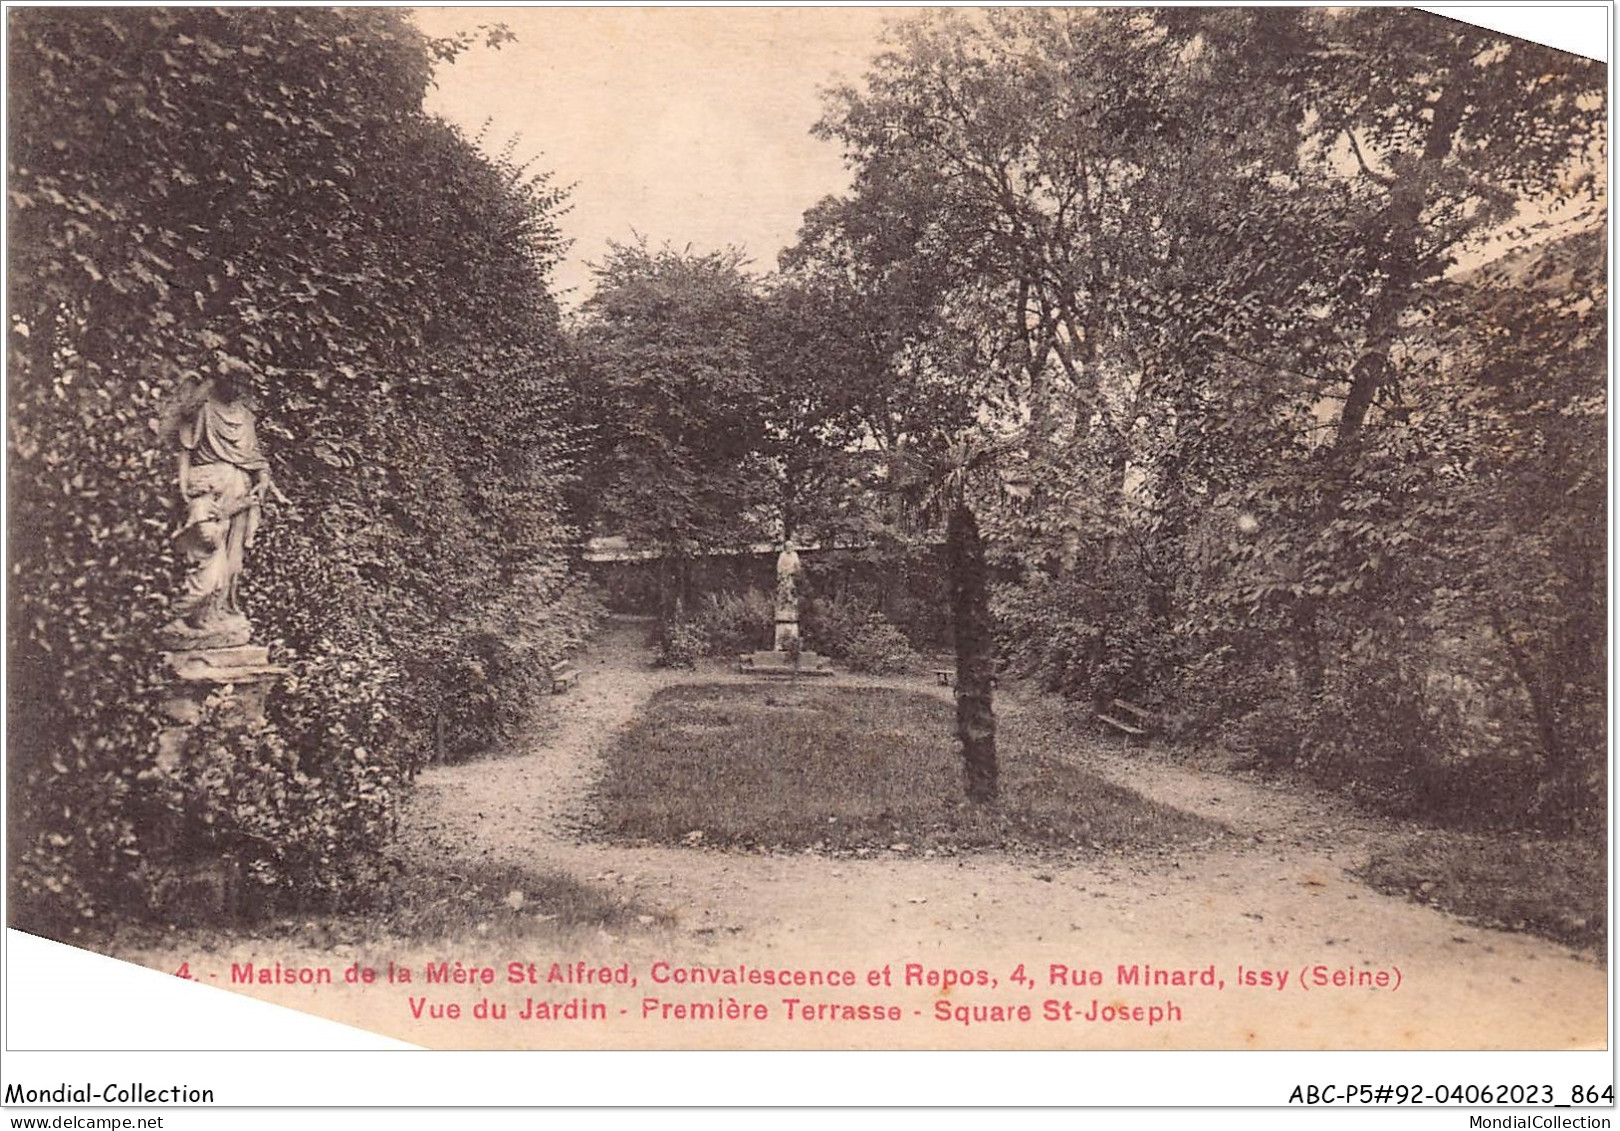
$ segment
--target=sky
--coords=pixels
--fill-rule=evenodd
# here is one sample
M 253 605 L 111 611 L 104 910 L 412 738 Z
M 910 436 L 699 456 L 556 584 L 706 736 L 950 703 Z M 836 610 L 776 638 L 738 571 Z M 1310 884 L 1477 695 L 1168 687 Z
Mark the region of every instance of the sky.
M 701 253 L 735 245 L 746 249 L 759 273 L 774 268 L 777 253 L 794 242 L 802 213 L 825 195 L 844 191 L 849 182 L 839 146 L 809 135 L 823 111 L 821 88 L 861 77 L 877 49 L 884 21 L 900 13 L 884 8 L 489 8 L 418 8 L 418 23 L 429 35 L 444 35 L 494 22 L 504 22 L 519 38 L 495 51 L 479 45 L 440 71 L 426 108 L 475 134 L 488 119 L 486 147 L 497 149 L 515 137 L 517 155 L 573 187 L 571 211 L 560 224 L 575 246 L 553 278 L 566 303 L 575 304 L 590 290 L 589 262 L 600 261 L 610 241 L 674 245 Z
M 488 122 L 484 146 L 495 151 L 513 141 L 518 159 L 553 173 L 557 184 L 572 185 L 572 209 L 560 222 L 574 246 L 553 276 L 554 290 L 571 307 L 590 294 L 592 262 L 600 262 L 610 242 L 637 239 L 702 253 L 740 245 L 758 273 L 774 268 L 777 253 L 794 242 L 802 213 L 826 195 L 843 191 L 850 183 L 839 146 L 809 133 L 824 111 L 821 90 L 841 82 L 858 82 L 881 45 L 882 27 L 907 11 L 890 7 L 465 8 L 417 8 L 418 24 L 430 35 L 447 35 L 500 21 L 518 36 L 497 50 L 478 45 L 439 71 L 426 108 L 476 134 Z M 1429 10 L 1595 56 L 1607 54 L 1606 6 L 1588 4 L 1563 9 L 1434 5 Z

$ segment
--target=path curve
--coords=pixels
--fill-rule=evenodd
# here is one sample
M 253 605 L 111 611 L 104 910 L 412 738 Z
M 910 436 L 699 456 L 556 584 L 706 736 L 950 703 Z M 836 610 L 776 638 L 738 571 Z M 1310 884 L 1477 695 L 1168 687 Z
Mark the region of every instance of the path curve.
M 1471 926 L 1438 911 L 1376 892 L 1349 876 L 1393 826 L 1333 799 L 1208 773 L 1158 755 L 1125 754 L 1104 740 L 1085 743 L 1069 756 L 1150 798 L 1224 822 L 1235 834 L 1197 852 L 1143 856 L 1112 854 L 1068 862 L 996 852 L 929 858 L 891 852 L 862 858 L 606 844 L 590 835 L 590 792 L 610 740 L 659 689 L 683 683 L 745 679 L 716 666 L 685 673 L 651 668 L 643 623 L 618 619 L 576 661 L 583 675 L 574 689 L 552 700 L 556 726 L 514 756 L 424 770 L 402 815 L 399 848 L 409 860 L 450 870 L 477 862 L 563 872 L 658 914 L 616 935 L 576 928 L 525 939 L 521 955 L 508 942 L 475 934 L 441 943 L 383 939 L 362 945 L 233 939 L 211 961 L 303 964 L 460 962 L 503 970 L 511 960 L 618 965 L 649 973 L 656 961 L 691 967 L 825 968 L 894 975 L 896 989 L 847 991 L 856 1000 L 902 1000 L 908 1016 L 900 1025 L 786 1025 L 613 1023 L 558 1029 L 416 1019 L 406 1011 L 406 996 L 420 989 L 241 987 L 243 991 L 430 1047 L 1113 1048 L 1437 1049 L 1602 1047 L 1607 1037 L 1607 978 L 1598 963 L 1546 940 Z M 1060 998 L 1076 1006 L 1175 1006 L 1182 1016 L 1171 1024 L 962 1025 L 951 1019 L 958 1004 L 1042 1007 Z M 981 971 L 996 984 L 967 991 L 898 987 L 905 967 Z M 1216 971 L 1228 988 L 1120 986 L 1118 975 L 1131 969 Z M 1400 988 L 1301 988 L 1301 977 L 1317 968 L 1331 976 L 1377 969 L 1399 978 Z M 627 1016 L 652 995 L 710 1000 L 720 989 L 642 985 L 621 995 Z M 1289 973 L 1282 989 L 1238 987 L 1239 968 Z M 1053 987 L 1053 966 L 1098 972 L 1096 988 Z M 173 969 L 173 947 L 122 955 L 158 969 Z M 948 695 L 922 680 L 869 680 L 840 675 L 840 685 L 877 683 Z M 998 697 L 998 712 L 1044 709 L 1010 693 Z M 1021 969 L 1033 982 L 1019 989 L 1009 979 Z
M 881 965 L 905 954 L 1000 970 L 1020 961 L 1043 972 L 1053 961 L 1103 968 L 1111 979 L 1118 964 L 1278 967 L 1399 967 L 1404 983 L 1398 1009 L 1343 996 L 1286 1011 L 1280 1026 L 1275 1003 L 1250 997 L 1245 1008 L 1205 1009 L 1167 1041 L 1197 1047 L 1587 1047 L 1604 1042 L 1606 979 L 1597 964 L 1549 941 L 1470 926 L 1443 913 L 1376 892 L 1350 877 L 1393 826 L 1335 799 L 1207 773 L 1099 741 L 1072 754 L 1095 771 L 1159 801 L 1224 822 L 1238 834 L 1213 848 L 1180 858 L 1111 856 L 1066 864 L 996 853 L 929 859 L 890 854 L 868 859 L 607 845 L 587 836 L 589 792 L 608 742 L 658 689 L 686 682 L 742 680 L 717 665 L 689 674 L 652 668 L 638 623 L 619 621 L 603 633 L 580 663 L 584 676 L 560 707 L 560 728 L 543 745 L 519 757 L 424 772 L 403 827 L 412 850 L 560 870 L 614 889 L 672 918 L 674 942 L 658 940 L 648 950 L 814 958 Z M 878 684 L 946 694 L 922 681 L 838 677 L 841 684 Z M 1003 696 L 1000 711 L 1021 710 L 1017 696 Z M 1120 1047 L 1141 1044 L 1143 1034 L 1130 1032 Z

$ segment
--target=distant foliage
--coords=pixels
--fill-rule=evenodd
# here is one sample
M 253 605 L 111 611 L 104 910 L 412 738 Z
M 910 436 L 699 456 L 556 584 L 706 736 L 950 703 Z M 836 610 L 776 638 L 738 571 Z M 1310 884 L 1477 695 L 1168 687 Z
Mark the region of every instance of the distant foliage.
M 773 645 L 775 614 L 774 598 L 758 589 L 750 589 L 740 594 L 730 593 L 708 594 L 698 602 L 693 627 L 703 636 L 706 654 L 716 656 L 726 656 L 748 651 L 767 650 Z
M 420 110 L 435 56 L 451 58 L 469 42 L 425 40 L 400 10 L 287 8 L 30 9 L 10 20 L 10 506 L 9 675 L 13 922 L 64 935 L 119 909 L 151 904 L 167 871 L 201 842 L 232 851 L 265 889 L 336 898 L 367 877 L 365 861 L 384 839 L 403 776 L 434 752 L 442 717 L 475 742 L 494 734 L 537 666 L 577 642 L 592 607 L 571 585 L 565 500 L 576 458 L 556 310 L 545 279 L 563 244 L 554 223 L 564 198 L 544 177 L 481 153 L 468 138 Z M 228 358 L 249 366 L 262 444 L 291 506 L 270 506 L 244 580 L 248 616 L 291 674 L 272 698 L 268 726 L 246 735 L 200 726 L 176 775 L 154 765 L 162 681 L 155 636 L 181 572 L 168 540 L 177 520 L 172 405 L 183 377 L 206 377 Z M 489 710 L 468 693 L 482 663 Z
M 1014 668 L 1095 705 L 1119 695 L 1156 707 L 1171 735 L 1241 748 L 1261 764 L 1296 767 L 1383 808 L 1509 827 L 1600 833 L 1605 827 L 1606 356 L 1603 234 L 1606 70 L 1588 60 L 1406 8 L 1019 8 L 922 14 L 902 22 L 862 83 L 832 90 L 820 134 L 844 143 L 852 189 L 816 207 L 788 261 L 879 311 L 895 347 L 868 379 L 890 394 L 910 390 L 917 377 L 974 390 L 974 420 L 1005 437 L 997 477 L 971 500 L 997 573 L 998 648 Z M 1469 271 L 1457 264 L 1504 242 L 1522 246 Z
M 578 416 L 590 441 L 591 489 L 578 495 L 578 507 L 593 528 L 627 537 L 634 547 L 659 551 L 659 615 L 663 621 L 689 620 L 697 594 L 692 581 L 693 561 L 707 551 L 745 544 L 761 537 L 758 507 L 770 493 L 772 473 L 758 455 L 765 437 L 765 395 L 751 354 L 760 304 L 755 282 L 743 271 L 744 255 L 735 249 L 702 255 L 638 245 L 614 245 L 597 271 L 596 291 L 581 309 L 575 370 Z
M 1035 572 L 1019 582 L 997 585 L 992 602 L 1001 652 L 1013 671 L 1035 679 L 1045 688 L 1102 706 L 1119 696 L 1143 703 L 1157 703 L 1166 694 L 1177 656 L 1174 636 L 1152 616 L 1136 579 L 1128 574 L 1112 575 L 1106 565 L 1094 573 L 1058 578 Z
M 831 594 L 812 598 L 804 603 L 802 630 L 808 647 L 835 659 L 847 659 L 852 646 L 874 613 L 869 601 L 850 595 Z
M 660 667 L 691 670 L 695 668 L 698 660 L 705 654 L 707 642 L 702 630 L 692 623 L 679 621 L 660 627 L 655 662 Z
M 848 642 L 843 657 L 852 671 L 879 675 L 904 674 L 916 671 L 921 661 L 903 633 L 879 614 L 873 613 Z

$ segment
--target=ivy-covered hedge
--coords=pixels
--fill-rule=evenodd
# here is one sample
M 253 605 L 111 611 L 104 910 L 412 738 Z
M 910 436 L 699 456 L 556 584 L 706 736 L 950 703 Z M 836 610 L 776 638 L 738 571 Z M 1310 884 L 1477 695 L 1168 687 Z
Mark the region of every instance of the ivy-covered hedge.
M 420 109 L 433 64 L 471 44 L 423 38 L 400 9 L 30 9 L 10 14 L 9 758 L 12 925 L 66 937 L 115 913 L 160 906 L 186 863 L 227 848 L 259 903 L 341 897 L 385 839 L 404 778 L 452 735 L 456 753 L 496 735 L 525 684 L 586 632 L 596 605 L 570 577 L 574 538 L 562 503 L 573 472 L 557 310 L 546 288 L 562 197 L 544 178 L 482 154 L 470 140 Z M 156 763 L 164 677 L 156 635 L 182 571 L 168 540 L 178 516 L 171 415 L 178 386 L 238 361 L 249 366 L 262 444 L 290 505 L 271 505 L 247 564 L 244 599 L 259 639 L 289 668 L 262 729 L 232 733 L 204 719 L 175 773 Z M 485 701 L 469 695 L 469 672 L 481 664 Z

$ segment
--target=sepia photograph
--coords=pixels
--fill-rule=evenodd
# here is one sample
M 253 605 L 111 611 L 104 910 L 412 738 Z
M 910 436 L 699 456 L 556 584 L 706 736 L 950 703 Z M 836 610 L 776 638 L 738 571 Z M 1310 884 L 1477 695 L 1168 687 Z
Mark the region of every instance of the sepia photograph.
M 116 960 L 183 993 L 243 998 L 433 1050 L 1558 1053 L 1609 1050 L 1608 38 L 1552 46 L 1445 14 L 1397 6 L 742 8 L 6 6 L 6 970 L 17 1040 L 21 937 Z M 1244 1103 L 1613 1107 L 1612 1062 L 1604 1075 L 1513 1072 L 1279 1079 Z M 48 1079 L 8 1075 L 7 1107 L 114 1103 Z M 1134 1104 L 1209 1102 L 1166 1083 L 1126 1101 L 1102 1079 L 1083 1095 Z M 212 1105 L 202 1080 L 116 1101 Z M 175 1048 L 234 1049 L 232 1033 L 195 1033 Z

